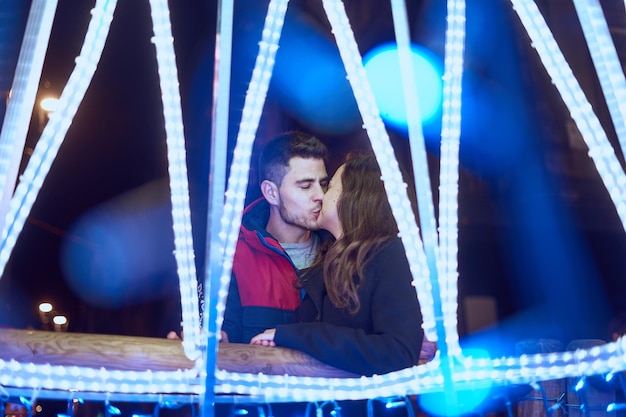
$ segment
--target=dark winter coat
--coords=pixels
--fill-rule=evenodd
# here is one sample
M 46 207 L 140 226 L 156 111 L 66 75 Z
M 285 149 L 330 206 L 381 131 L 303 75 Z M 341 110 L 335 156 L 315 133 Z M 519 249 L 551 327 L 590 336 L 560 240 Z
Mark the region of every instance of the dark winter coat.
M 416 365 L 419 359 L 423 336 L 421 312 L 404 249 L 400 239 L 395 238 L 389 241 L 366 265 L 365 276 L 358 290 L 361 307 L 353 316 L 346 310 L 335 307 L 327 295 L 321 267 L 312 270 L 302 281 L 307 294 L 296 313 L 296 323 L 277 326 L 274 341 L 279 346 L 300 350 L 329 365 L 360 375 L 382 374 Z

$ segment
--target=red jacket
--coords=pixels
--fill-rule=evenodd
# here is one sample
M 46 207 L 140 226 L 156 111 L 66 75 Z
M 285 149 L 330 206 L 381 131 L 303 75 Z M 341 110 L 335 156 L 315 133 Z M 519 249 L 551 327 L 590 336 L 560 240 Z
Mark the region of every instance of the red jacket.
M 251 338 L 267 329 L 291 322 L 294 310 L 300 305 L 300 292 L 294 285 L 298 279 L 298 270 L 277 240 L 267 233 L 265 229 L 269 216 L 269 205 L 262 197 L 249 205 L 244 211 L 239 236 L 233 261 L 233 270 L 222 328 L 227 333 L 230 342 L 248 343 Z

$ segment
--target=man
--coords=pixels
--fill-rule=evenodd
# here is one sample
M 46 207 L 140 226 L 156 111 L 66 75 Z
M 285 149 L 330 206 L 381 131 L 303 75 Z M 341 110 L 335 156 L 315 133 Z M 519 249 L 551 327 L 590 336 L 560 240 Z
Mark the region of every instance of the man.
M 300 292 L 295 285 L 299 271 L 310 266 L 317 256 L 320 243 L 317 222 L 328 179 L 325 163 L 327 152 L 325 145 L 315 137 L 299 132 L 290 132 L 277 137 L 264 146 L 259 159 L 259 179 L 262 197 L 252 203 L 244 210 L 239 237 L 233 261 L 233 272 L 222 327 L 222 342 L 248 343 L 252 337 L 276 325 L 290 322 L 294 311 L 300 302 Z

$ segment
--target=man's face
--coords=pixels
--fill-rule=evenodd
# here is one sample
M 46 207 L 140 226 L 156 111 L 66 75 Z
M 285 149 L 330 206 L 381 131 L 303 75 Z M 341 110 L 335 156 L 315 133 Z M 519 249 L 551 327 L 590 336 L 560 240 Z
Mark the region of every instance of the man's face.
M 317 221 L 322 205 L 322 201 L 328 182 L 328 177 L 325 166 L 324 161 L 320 159 L 294 157 L 289 162 L 289 168 L 278 191 L 280 197 L 279 210 L 281 218 L 284 223 L 310 230 L 315 230 L 319 228 Z

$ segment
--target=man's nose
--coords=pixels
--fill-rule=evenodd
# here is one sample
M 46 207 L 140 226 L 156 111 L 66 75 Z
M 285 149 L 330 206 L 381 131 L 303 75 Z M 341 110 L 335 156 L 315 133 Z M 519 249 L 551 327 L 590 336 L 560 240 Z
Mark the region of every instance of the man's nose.
M 317 184 L 316 183 L 313 197 L 315 201 L 321 201 L 323 198 L 324 194 L 324 190 L 321 184 Z

